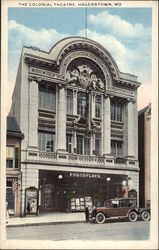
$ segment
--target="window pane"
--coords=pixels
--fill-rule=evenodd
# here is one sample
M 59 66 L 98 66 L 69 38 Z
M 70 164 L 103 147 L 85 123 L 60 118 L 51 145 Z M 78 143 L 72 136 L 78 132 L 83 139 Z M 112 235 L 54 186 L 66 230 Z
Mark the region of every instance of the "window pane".
M 117 157 L 122 157 L 122 146 L 121 142 L 117 142 Z
M 111 120 L 116 121 L 122 122 L 122 105 L 119 103 L 114 103 L 116 104 L 112 103 L 111 106 Z
M 50 86 L 46 85 L 47 86 L 43 85 L 40 85 L 39 88 L 39 108 L 50 110 L 55 110 L 56 108 L 56 92 L 54 88 Z
M 66 151 L 69 153 L 71 153 L 72 139 L 72 135 L 66 135 Z
M 101 96 L 96 96 L 95 101 L 95 116 L 96 118 L 100 118 L 101 116 Z
M 7 149 L 6 157 L 9 158 L 14 158 L 14 147 L 12 147 L 8 146 Z
M 95 153 L 98 157 L 101 153 L 101 139 L 100 135 L 96 135 L 95 142 Z
M 120 141 L 112 141 L 111 144 L 111 152 L 113 156 L 114 154 L 114 157 L 118 157 L 121 158 L 122 156 L 122 142 Z
M 54 134 L 44 133 L 40 132 L 38 136 L 39 138 L 39 150 L 42 151 L 53 152 L 54 150 Z
M 9 168 L 13 168 L 13 161 L 14 160 L 8 159 L 6 161 L 6 167 Z
M 84 138 L 84 154 L 86 155 L 90 155 L 90 138 Z
M 86 93 L 79 92 L 77 98 L 77 113 L 81 115 L 85 115 L 86 111 L 86 103 L 87 105 L 86 100 Z
M 115 142 L 111 142 L 111 151 L 112 155 L 116 157 L 116 146 Z
M 83 137 L 81 136 L 77 136 L 77 154 L 83 154 Z
M 71 90 L 67 90 L 67 113 L 69 114 L 73 114 L 73 91 Z

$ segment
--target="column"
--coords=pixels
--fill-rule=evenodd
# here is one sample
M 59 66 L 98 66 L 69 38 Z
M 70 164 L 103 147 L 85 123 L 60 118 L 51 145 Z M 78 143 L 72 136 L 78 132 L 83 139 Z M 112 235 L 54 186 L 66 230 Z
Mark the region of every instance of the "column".
M 77 115 L 77 90 L 73 90 L 73 115 Z
M 134 105 L 134 139 L 135 137 L 134 148 L 135 152 L 134 153 L 135 158 L 138 159 L 138 114 L 137 107 L 137 103 L 135 100 L 133 107 Z
M 29 83 L 29 100 L 28 117 L 29 126 L 28 131 L 28 146 L 31 147 L 38 147 L 38 84 L 36 80 L 31 79 Z
M 103 101 L 103 152 L 104 156 L 106 154 L 111 154 L 111 146 L 110 148 L 111 142 L 111 124 L 110 107 L 110 97 L 108 96 L 104 96 Z
M 64 86 L 59 86 L 58 98 L 57 117 L 57 130 L 56 128 L 57 134 L 57 150 L 60 151 L 58 150 L 66 151 L 66 105 L 66 94 Z
M 134 148 L 135 135 L 134 130 L 135 123 L 134 114 L 134 109 L 133 105 L 134 105 L 132 101 L 129 101 L 127 105 L 127 112 L 128 110 L 127 115 L 128 115 L 127 119 L 128 123 L 128 127 L 127 130 L 128 128 L 127 134 L 128 132 L 128 146 L 127 144 L 128 152 L 128 156 L 133 156 L 135 155 Z M 136 146 L 137 148 L 137 145 Z

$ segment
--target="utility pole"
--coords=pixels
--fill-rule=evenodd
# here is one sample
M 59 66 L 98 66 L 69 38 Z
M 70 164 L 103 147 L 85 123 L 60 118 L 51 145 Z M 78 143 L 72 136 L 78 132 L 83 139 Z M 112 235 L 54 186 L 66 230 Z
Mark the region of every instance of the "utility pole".
M 85 9 L 85 36 L 87 39 L 87 6 Z

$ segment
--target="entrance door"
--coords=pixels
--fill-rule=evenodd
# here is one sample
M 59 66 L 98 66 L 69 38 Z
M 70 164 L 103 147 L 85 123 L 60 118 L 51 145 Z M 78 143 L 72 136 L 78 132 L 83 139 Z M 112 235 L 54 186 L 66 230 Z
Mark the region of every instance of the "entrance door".
M 43 187 L 42 198 L 42 210 L 58 210 L 62 209 L 62 191 L 60 190 L 55 189 L 53 185 L 51 184 L 47 184 Z

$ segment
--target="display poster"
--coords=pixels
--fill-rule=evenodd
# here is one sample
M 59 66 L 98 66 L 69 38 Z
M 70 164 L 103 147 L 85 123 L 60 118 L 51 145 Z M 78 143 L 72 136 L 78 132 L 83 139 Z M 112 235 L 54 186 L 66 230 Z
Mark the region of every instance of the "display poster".
M 33 187 L 33 189 L 31 186 L 29 189 L 28 187 L 25 191 L 25 215 L 28 214 L 37 214 L 38 216 L 38 199 L 39 201 L 38 197 L 39 199 L 38 194 L 38 189 Z

